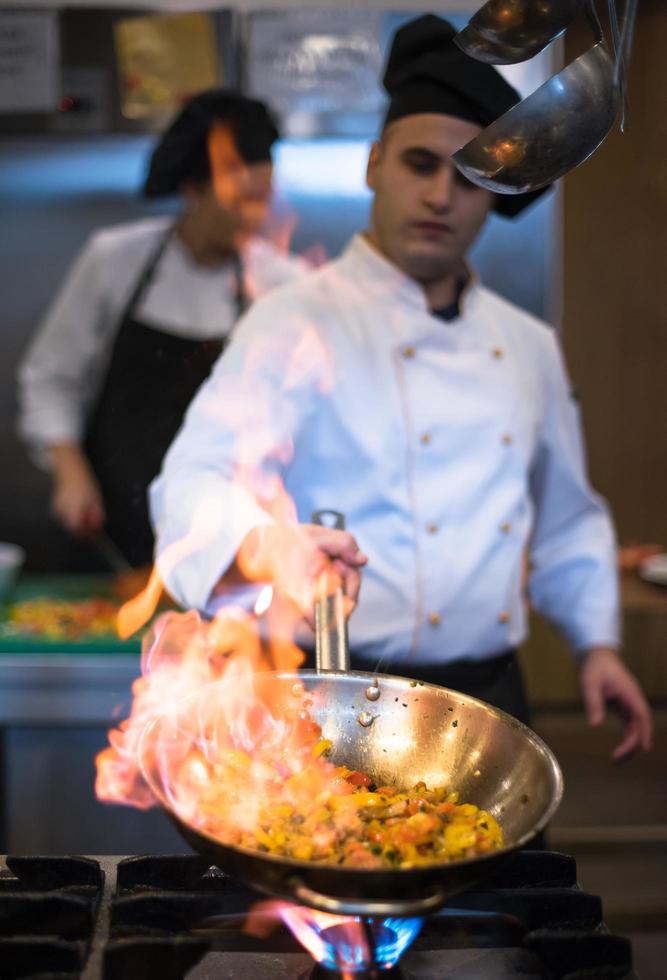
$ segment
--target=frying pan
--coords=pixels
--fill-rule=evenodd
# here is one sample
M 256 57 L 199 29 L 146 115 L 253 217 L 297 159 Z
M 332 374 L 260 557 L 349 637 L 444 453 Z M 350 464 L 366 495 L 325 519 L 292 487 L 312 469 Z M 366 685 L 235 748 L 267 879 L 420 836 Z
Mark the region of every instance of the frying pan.
M 156 736 L 169 734 L 167 717 L 154 718 L 143 731 L 139 752 L 142 771 L 151 790 L 187 842 L 213 864 L 267 893 L 335 914 L 371 916 L 416 916 L 434 911 L 451 896 L 479 881 L 547 826 L 562 797 L 562 774 L 553 753 L 533 731 L 507 714 L 479 700 L 442 687 L 393 676 L 350 671 L 341 592 L 321 602 L 316 615 L 317 663 L 325 659 L 329 669 L 257 674 L 258 682 L 273 685 L 282 683 L 312 700 L 311 714 L 333 746 L 331 761 L 369 774 L 376 784 L 409 787 L 422 780 L 429 786 L 443 785 L 459 791 L 461 799 L 489 811 L 502 826 L 505 847 L 473 859 L 406 868 L 363 869 L 297 860 L 222 843 L 174 813 L 169 789 L 155 755 Z

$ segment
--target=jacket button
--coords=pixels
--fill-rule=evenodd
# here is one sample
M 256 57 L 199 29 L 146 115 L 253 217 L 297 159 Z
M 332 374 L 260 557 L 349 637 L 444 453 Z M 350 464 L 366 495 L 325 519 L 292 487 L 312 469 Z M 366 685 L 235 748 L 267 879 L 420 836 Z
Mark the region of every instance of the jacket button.
M 504 611 L 499 614 L 498 619 L 499 624 L 507 624 L 510 620 L 510 616 L 508 612 Z
M 501 359 L 504 355 L 504 350 L 499 347 L 494 347 L 491 352 L 494 359 Z
M 440 614 L 436 612 L 432 612 L 427 617 L 429 625 L 435 627 L 441 624 L 442 618 Z
M 511 523 L 507 521 L 505 522 L 504 522 L 500 525 L 500 529 L 502 533 L 507 534 L 511 531 Z
M 412 346 L 405 346 L 402 351 L 402 356 L 406 359 L 413 359 L 416 354 L 416 349 Z
M 420 436 L 420 443 L 425 446 L 431 444 L 432 438 L 430 434 L 426 432 Z
M 429 535 L 434 535 L 438 532 L 439 528 L 437 524 L 433 523 L 426 524 L 426 530 Z
M 507 433 L 503 434 L 503 435 L 501 440 L 503 445 L 504 445 L 508 446 L 512 444 L 513 440 L 511 434 Z

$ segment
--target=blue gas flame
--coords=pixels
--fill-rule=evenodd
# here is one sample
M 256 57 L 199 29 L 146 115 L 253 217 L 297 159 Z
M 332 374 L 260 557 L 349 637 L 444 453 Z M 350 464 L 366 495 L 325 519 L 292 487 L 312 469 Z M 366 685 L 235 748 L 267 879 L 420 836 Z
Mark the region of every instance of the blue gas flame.
M 375 969 L 389 969 L 394 966 L 419 933 L 423 922 L 423 918 L 393 918 L 375 919 L 355 917 L 355 921 L 363 925 L 363 934 L 367 941 L 363 942 L 352 942 L 350 931 L 338 925 L 334 925 L 319 931 L 323 954 L 319 961 L 325 968 L 336 971 L 345 970 L 350 972 L 361 971 L 372 965 Z M 372 948 L 369 963 L 369 944 Z

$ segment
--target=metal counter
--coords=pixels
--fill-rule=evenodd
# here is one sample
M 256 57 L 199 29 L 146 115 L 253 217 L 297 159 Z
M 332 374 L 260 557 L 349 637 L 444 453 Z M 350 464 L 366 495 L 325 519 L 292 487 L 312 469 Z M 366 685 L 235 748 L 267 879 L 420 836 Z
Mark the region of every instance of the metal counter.
M 0 660 L 0 849 L 6 852 L 50 854 L 113 851 L 125 853 L 183 852 L 186 848 L 160 810 L 143 811 L 100 803 L 94 795 L 95 757 L 107 744 L 107 730 L 128 715 L 132 683 L 139 674 L 139 654 L 2 654 Z
M 139 654 L 97 654 L 85 655 L 45 654 L 0 654 L 0 726 L 33 725 L 85 725 L 108 724 L 119 717 L 119 709 L 127 706 L 132 682 L 139 674 Z

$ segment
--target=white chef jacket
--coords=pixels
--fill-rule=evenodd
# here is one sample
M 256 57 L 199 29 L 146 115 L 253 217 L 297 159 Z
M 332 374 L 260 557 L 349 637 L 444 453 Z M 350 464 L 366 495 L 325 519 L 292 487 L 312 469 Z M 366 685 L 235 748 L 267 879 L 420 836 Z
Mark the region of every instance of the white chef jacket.
M 162 216 L 103 229 L 93 234 L 78 256 L 19 367 L 19 433 L 42 461 L 46 461 L 41 449 L 59 441 L 82 442 L 88 413 L 102 385 L 121 317 L 138 278 L 173 219 Z M 196 264 L 177 236 L 173 234 L 161 256 L 154 275 L 135 312 L 140 321 L 181 338 L 201 340 L 218 339 L 227 335 L 237 319 L 235 273 L 232 265 L 209 269 Z M 268 240 L 254 237 L 242 252 L 247 292 L 251 298 L 302 275 L 309 268 L 303 260 L 280 253 Z
M 303 280 L 259 300 L 241 322 L 228 349 L 193 402 L 151 491 L 158 563 L 170 591 L 185 605 L 214 611 L 213 588 L 251 527 L 271 521 L 265 504 L 278 475 L 294 501 L 299 520 L 308 523 L 312 510 L 339 509 L 369 560 L 364 572 L 359 604 L 349 623 L 351 648 L 364 660 L 391 659 L 431 664 L 488 657 L 521 643 L 527 631 L 522 566 L 527 547 L 534 565 L 530 582 L 531 603 L 562 629 L 574 650 L 618 643 L 618 603 L 614 532 L 605 505 L 592 491 L 586 477 L 580 428 L 556 336 L 547 326 L 473 280 L 462 296 L 460 317 L 448 323 L 430 314 L 422 287 L 404 275 L 361 237 L 355 238 L 341 258 Z

